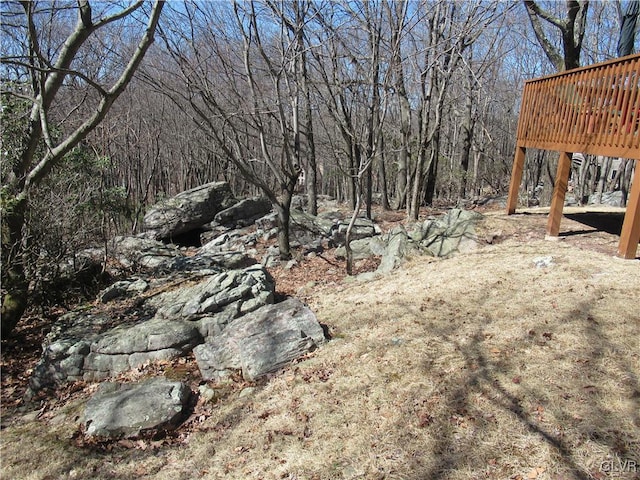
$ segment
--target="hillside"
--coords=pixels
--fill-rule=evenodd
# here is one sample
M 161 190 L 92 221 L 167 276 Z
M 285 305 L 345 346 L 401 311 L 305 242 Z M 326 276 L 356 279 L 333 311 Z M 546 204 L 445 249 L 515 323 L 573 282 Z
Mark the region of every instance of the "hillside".
M 478 231 L 480 248 L 448 259 L 413 257 L 399 270 L 371 282 L 345 280 L 341 265 L 328 256 L 305 260 L 291 270 L 274 270 L 279 291 L 303 298 L 329 330 L 333 339 L 303 360 L 253 385 L 239 380 L 214 386 L 214 401 L 198 404 L 184 427 L 169 438 L 150 438 L 106 444 L 84 442 L 78 433 L 77 421 L 93 385 L 63 390 L 31 412 L 4 407 L 1 441 L 2 478 L 47 479 L 69 478 L 150 479 L 234 478 L 295 479 L 535 479 L 640 478 L 640 267 L 637 260 L 625 261 L 614 257 L 618 236 L 565 218 L 560 241 L 544 241 L 545 215 L 533 213 L 507 217 L 500 212 L 488 212 Z M 158 366 L 136 374 L 159 374 L 199 381 L 191 361 Z M 5 348 L 2 364 L 10 360 Z

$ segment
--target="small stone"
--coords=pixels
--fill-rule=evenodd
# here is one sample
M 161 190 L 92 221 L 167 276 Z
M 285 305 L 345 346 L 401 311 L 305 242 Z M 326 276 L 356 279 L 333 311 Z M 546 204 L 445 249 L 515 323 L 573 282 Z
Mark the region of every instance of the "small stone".
M 216 397 L 216 393 L 214 389 L 205 384 L 206 385 L 201 385 L 198 387 L 200 394 L 200 398 L 203 399 L 204 403 L 207 403 L 211 401 Z
M 284 267 L 285 270 L 291 270 L 294 266 L 298 265 L 298 262 L 294 259 L 289 261 L 288 261 Z
M 554 265 L 553 258 L 552 256 L 547 256 L 545 257 L 537 257 L 533 259 L 533 263 L 535 264 L 536 268 L 546 268 L 550 267 Z
M 246 387 L 240 392 L 239 397 L 240 398 L 245 398 L 254 394 L 256 390 L 256 388 L 254 387 Z

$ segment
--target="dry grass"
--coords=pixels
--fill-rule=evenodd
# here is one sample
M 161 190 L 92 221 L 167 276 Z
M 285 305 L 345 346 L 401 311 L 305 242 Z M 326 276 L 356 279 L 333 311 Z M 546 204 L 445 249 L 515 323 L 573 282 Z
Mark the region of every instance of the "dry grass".
M 305 296 L 321 321 L 329 326 L 334 339 L 310 356 L 240 395 L 240 387 L 211 409 L 211 414 L 183 445 L 168 448 L 116 449 L 108 453 L 75 447 L 71 439 L 82 404 L 73 404 L 36 420 L 33 414 L 3 429 L 1 442 L 2 478 L 43 479 L 73 478 L 148 479 L 236 478 L 243 479 L 541 479 L 640 478 L 631 466 L 640 464 L 640 268 L 637 261 L 625 261 L 566 242 L 548 242 L 528 235 L 516 236 L 513 217 L 490 216 L 481 231 L 502 242 L 447 260 L 413 258 L 399 271 L 373 282 L 317 286 Z M 535 266 L 538 257 L 553 257 L 550 267 Z

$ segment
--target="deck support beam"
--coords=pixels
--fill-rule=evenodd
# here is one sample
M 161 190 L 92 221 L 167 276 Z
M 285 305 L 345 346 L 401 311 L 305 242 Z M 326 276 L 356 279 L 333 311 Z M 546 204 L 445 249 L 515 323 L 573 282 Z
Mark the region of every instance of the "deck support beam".
M 618 255 L 623 258 L 628 259 L 632 259 L 636 258 L 636 253 L 638 245 L 640 241 L 640 162 L 636 161 L 635 166 L 635 171 L 630 191 L 628 196 L 628 200 L 618 250 Z
M 559 234 L 560 225 L 568 183 L 571 165 L 571 153 L 565 152 L 560 152 L 554 188 L 550 210 L 547 226 L 547 236 L 557 237 Z

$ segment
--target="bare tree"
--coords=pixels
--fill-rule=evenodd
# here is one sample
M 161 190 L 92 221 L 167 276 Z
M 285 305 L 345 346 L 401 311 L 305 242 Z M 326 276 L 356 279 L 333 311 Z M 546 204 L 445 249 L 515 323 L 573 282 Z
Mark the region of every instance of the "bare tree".
M 44 9 L 38 2 L 20 1 L 18 7 L 5 12 L 13 20 L 5 27 L 11 29 L 13 38 L 21 39 L 23 47 L 10 55 L 2 57 L 2 66 L 11 68 L 29 78 L 28 84 L 20 78 L 13 82 L 3 82 L 2 94 L 25 99 L 31 106 L 29 115 L 25 122 L 22 143 L 14 158 L 10 159 L 10 171 L 3 171 L 2 290 L 2 332 L 5 336 L 14 328 L 27 307 L 28 279 L 25 272 L 24 255 L 27 245 L 24 229 L 31 194 L 55 166 L 101 122 L 113 104 L 125 89 L 152 43 L 164 1 L 155 1 L 146 15 L 147 19 L 136 46 L 127 58 L 110 58 L 111 51 L 104 50 L 97 54 L 115 68 L 119 66 L 119 73 L 112 71 L 106 76 L 105 69 L 86 67 L 82 61 L 88 53 L 89 40 L 97 37 L 98 33 L 117 23 L 133 20 L 135 13 L 145 9 L 145 2 L 137 1 L 120 10 L 114 5 L 103 10 L 103 15 L 95 19 L 89 0 L 79 0 L 74 8 L 78 19 L 61 44 L 44 45 L 43 38 L 48 29 L 56 30 L 56 25 L 47 24 L 45 18 L 52 18 L 66 8 L 57 3 Z M 51 121 L 52 111 L 65 95 L 65 84 L 75 82 L 89 86 L 97 100 L 91 109 L 74 106 L 65 113 L 62 122 L 55 127 L 61 134 L 54 135 L 54 127 Z
M 569 70 L 580 66 L 580 56 L 584 37 L 586 29 L 589 0 L 567 0 L 565 4 L 566 8 L 566 17 L 562 18 L 553 14 L 549 11 L 542 9 L 535 0 L 523 0 L 537 39 L 551 63 L 555 66 L 557 71 Z M 561 38 L 562 52 L 556 45 L 546 32 L 543 26 L 542 21 L 559 31 Z
M 147 78 L 171 98 L 209 138 L 208 148 L 231 163 L 246 180 L 258 187 L 274 206 L 279 220 L 278 241 L 281 259 L 290 258 L 289 224 L 291 203 L 302 169 L 301 165 L 304 152 L 309 152 L 310 135 L 308 113 L 304 130 L 300 115 L 307 112 L 302 106 L 307 94 L 300 79 L 304 74 L 301 38 L 308 6 L 301 3 L 291 19 L 275 2 L 236 2 L 232 5 L 187 3 L 174 11 L 169 27 L 162 33 L 167 52 L 175 62 L 169 66 L 157 64 Z
M 385 1 L 384 5 L 368 2 L 345 2 L 329 4 L 325 9 L 316 8 L 317 28 L 315 40 L 319 47 L 312 51 L 315 71 L 318 75 L 316 87 L 324 101 L 333 125 L 340 133 L 347 159 L 346 165 L 342 165 L 342 171 L 349 183 L 353 214 L 346 233 L 347 273 L 352 274 L 353 261 L 350 246 L 352 230 L 364 202 L 367 217 L 372 218 L 373 172 L 376 160 L 381 160 L 382 135 L 387 109 L 388 91 L 391 79 L 391 70 L 384 67 L 387 63 L 383 56 L 383 37 L 385 13 L 390 7 Z M 383 166 L 380 162 L 379 167 L 383 173 Z
M 486 4 L 479 2 L 460 4 L 445 2 L 437 2 L 431 11 L 427 12 L 427 20 L 428 28 L 423 41 L 426 45 L 419 69 L 419 102 L 416 113 L 417 119 L 416 160 L 411 176 L 411 195 L 408 202 L 408 217 L 417 220 L 420 206 L 424 203 L 431 204 L 434 196 L 440 156 L 440 146 L 443 123 L 445 102 L 452 82 L 457 74 L 465 51 L 477 40 L 486 27 L 502 15 L 498 2 Z
M 403 50 L 403 38 L 407 26 L 408 10 L 409 2 L 386 3 L 388 19 L 391 31 L 390 45 L 391 49 L 391 64 L 393 79 L 393 83 L 399 106 L 400 133 L 401 137 L 398 146 L 398 157 L 397 164 L 395 209 L 403 208 L 406 204 L 408 181 L 408 167 L 410 156 L 410 149 L 412 125 L 412 111 L 405 81 Z
M 317 215 L 317 165 L 314 135 L 313 107 L 311 97 L 308 60 L 308 41 L 306 33 L 307 23 L 311 20 L 312 14 L 311 2 L 307 0 L 288 2 L 268 2 L 275 15 L 280 18 L 288 33 L 293 50 L 292 71 L 291 80 L 293 91 L 292 103 L 293 107 L 293 121 L 294 147 L 298 163 L 303 168 L 308 196 L 308 211 L 313 215 Z M 288 12 L 286 7 L 289 2 L 292 11 Z

